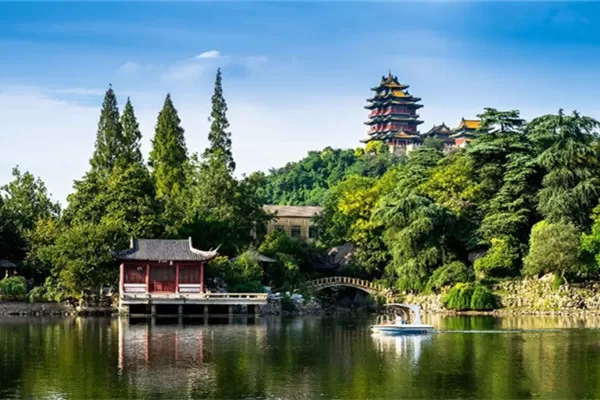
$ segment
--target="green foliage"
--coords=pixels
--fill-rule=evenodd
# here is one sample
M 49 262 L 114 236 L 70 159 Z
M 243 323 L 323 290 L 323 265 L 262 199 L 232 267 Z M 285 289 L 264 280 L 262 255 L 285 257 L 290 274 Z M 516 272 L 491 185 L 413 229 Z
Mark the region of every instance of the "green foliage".
M 267 204 L 293 205 L 323 205 L 329 190 L 349 176 L 356 175 L 368 177 L 380 177 L 391 167 L 400 163 L 401 159 L 387 151 L 387 147 L 379 142 L 370 142 L 365 152 L 357 152 L 351 148 L 346 150 L 327 148 L 320 152 L 316 151 L 309 152 L 308 156 L 298 162 L 292 162 L 281 168 L 269 170 L 264 191 L 265 200 Z
M 4 300 L 8 301 L 23 300 L 26 294 L 26 282 L 24 277 L 20 276 L 14 276 L 0 280 L 0 297 Z
M 536 161 L 546 170 L 542 183 L 542 187 L 538 195 L 539 200 L 538 209 L 548 222 L 555 223 L 572 223 L 584 230 L 589 229 L 591 211 L 598 203 L 598 198 L 600 194 L 600 155 L 598 146 L 594 143 L 597 139 L 596 129 L 600 126 L 599 122 L 591 118 L 582 116 L 575 112 L 570 116 L 565 116 L 561 109 L 557 115 L 547 115 L 534 119 L 529 125 L 529 131 L 541 151 Z
M 212 97 L 212 107 L 210 119 L 211 123 L 210 131 L 208 136 L 209 142 L 209 146 L 204 153 L 203 158 L 209 159 L 213 156 L 222 157 L 229 174 L 233 173 L 235 169 L 235 164 L 231 149 L 232 144 L 231 133 L 226 130 L 229 128 L 229 123 L 226 115 L 227 111 L 227 105 L 223 94 L 221 70 L 219 68 L 217 72 L 214 89 L 214 93 Z
M 532 228 L 529 253 L 524 260 L 524 268 L 523 273 L 526 275 L 536 275 L 548 273 L 554 273 L 561 276 L 565 279 L 569 276 L 580 276 L 589 272 L 581 259 L 580 254 L 581 234 L 573 224 L 569 223 L 551 223 L 547 221 L 541 221 Z
M 463 311 L 471 309 L 471 302 L 474 291 L 473 285 L 464 283 L 458 283 L 447 293 L 443 296 L 442 301 L 443 306 L 447 309 L 452 310 Z
M 40 286 L 35 286 L 37 287 L 32 288 L 27 295 L 27 299 L 29 303 L 37 303 L 45 301 L 46 297 L 46 292 L 44 287 Z
M 487 288 L 481 285 L 477 285 L 474 289 L 471 300 L 470 307 L 471 310 L 481 310 L 479 311 L 488 310 L 492 310 L 498 307 L 496 296 Z
M 474 269 L 480 279 L 488 277 L 498 277 L 513 276 L 519 273 L 517 266 L 520 260 L 519 249 L 513 245 L 508 237 L 502 238 L 491 238 L 491 246 L 483 257 L 478 258 L 474 263 Z
M 460 261 L 453 261 L 442 266 L 434 271 L 428 281 L 427 287 L 432 290 L 438 290 L 444 287 L 460 283 L 465 283 L 474 280 L 473 271 Z
M 495 295 L 487 288 L 481 285 L 458 283 L 441 299 L 444 307 L 450 310 L 462 311 L 471 310 L 483 311 L 486 310 L 492 310 L 498 307 L 497 301 Z
M 170 95 L 171 94 L 167 94 L 163 107 L 159 114 L 154 137 L 152 140 L 152 149 L 149 156 L 149 164 L 152 169 L 152 174 L 155 184 L 157 197 L 171 203 L 183 190 L 182 186 L 186 180 L 185 171 L 185 166 L 188 159 L 187 153 L 187 149 L 184 136 L 184 130 L 180 125 L 181 121 L 176 110 Z
M 70 227 L 61 229 L 54 233 L 56 237 L 52 244 L 45 246 L 39 250 L 36 258 L 43 264 L 51 266 L 50 275 L 45 285 L 51 298 L 57 302 L 69 298 L 79 298 L 83 292 L 96 291 L 104 285 L 113 285 L 117 283 L 118 272 L 110 252 L 115 249 L 127 248 L 128 238 L 118 226 L 99 224 L 79 224 Z
M 100 118 L 98 124 L 94 153 L 90 161 L 92 171 L 102 176 L 108 175 L 116 165 L 123 165 L 122 157 L 125 149 L 123 138 L 122 126 L 119 119 L 119 113 L 116 96 L 112 88 L 110 86 L 105 95 L 102 106 Z

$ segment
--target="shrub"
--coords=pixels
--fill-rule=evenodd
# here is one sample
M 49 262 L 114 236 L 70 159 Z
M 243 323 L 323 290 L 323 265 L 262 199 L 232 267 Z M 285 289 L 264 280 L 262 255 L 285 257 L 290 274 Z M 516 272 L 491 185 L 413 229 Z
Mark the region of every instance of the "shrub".
M 27 298 L 30 303 L 35 303 L 45 301 L 46 299 L 45 294 L 46 296 L 45 289 L 41 286 L 37 286 L 33 288 L 32 288 L 27 295 Z
M 441 289 L 442 287 L 470 281 L 473 280 L 473 272 L 463 263 L 459 261 L 454 261 L 435 270 L 428 281 L 428 289 L 435 290 Z
M 442 299 L 443 306 L 448 309 L 460 311 L 471 310 L 492 310 L 498 307 L 495 295 L 487 288 L 485 286 L 460 283 L 454 286 Z
M 6 278 L 0 281 L 0 296 L 5 300 L 21 300 L 25 297 L 26 293 L 26 285 L 25 278 L 20 276 L 15 276 L 13 277 Z
M 491 238 L 491 246 L 483 257 L 477 259 L 474 264 L 474 268 L 479 278 L 490 277 L 500 277 L 516 275 L 517 271 L 516 266 L 518 265 L 519 255 L 518 249 L 511 245 L 507 239 L 503 238 Z
M 479 285 L 474 288 L 470 304 L 470 310 L 492 310 L 497 308 L 497 304 L 495 295 L 488 289 L 483 286 Z
M 443 297 L 442 302 L 444 307 L 448 309 L 453 310 L 461 311 L 470 309 L 472 296 L 474 290 L 472 285 L 463 283 L 458 283 Z

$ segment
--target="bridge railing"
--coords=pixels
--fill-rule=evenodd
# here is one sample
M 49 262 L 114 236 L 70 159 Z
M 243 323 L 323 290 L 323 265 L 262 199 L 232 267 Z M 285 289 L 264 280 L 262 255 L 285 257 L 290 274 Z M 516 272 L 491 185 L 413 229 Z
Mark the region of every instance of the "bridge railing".
M 329 277 L 317 279 L 308 283 L 310 287 L 311 286 L 318 288 L 324 286 L 335 286 L 336 284 L 353 286 L 365 289 L 372 291 L 379 292 L 387 296 L 391 295 L 391 290 L 383 286 L 364 279 L 350 277 L 344 276 L 337 276 L 335 277 Z

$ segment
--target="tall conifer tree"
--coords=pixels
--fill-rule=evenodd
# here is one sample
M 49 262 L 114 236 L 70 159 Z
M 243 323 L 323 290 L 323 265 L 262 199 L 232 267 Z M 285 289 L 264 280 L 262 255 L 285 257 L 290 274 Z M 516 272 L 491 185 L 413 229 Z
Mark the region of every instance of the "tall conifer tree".
M 135 163 L 143 163 L 141 149 L 140 150 L 141 134 L 138 122 L 135 115 L 134 109 L 129 98 L 128 98 L 123 110 L 123 113 L 121 119 L 123 152 L 120 158 L 123 162 L 125 166 Z
M 159 114 L 154 137 L 152 141 L 152 149 L 149 156 L 149 164 L 152 169 L 152 173 L 156 187 L 157 197 L 161 198 L 172 197 L 180 193 L 185 181 L 185 165 L 188 158 L 184 135 L 184 130 L 180 125 L 180 120 L 171 98 L 170 94 L 167 94 L 163 107 Z
M 94 152 L 90 162 L 93 172 L 106 176 L 112 171 L 122 150 L 123 139 L 122 128 L 119 117 L 119 112 L 116 97 L 111 85 L 107 91 L 104 98 L 97 133 Z
M 215 82 L 214 93 L 212 97 L 212 109 L 210 118 L 211 124 L 209 135 L 209 146 L 205 151 L 204 158 L 207 159 L 216 154 L 220 154 L 226 164 L 229 173 L 233 173 L 235 169 L 235 164 L 232 153 L 231 146 L 232 146 L 231 133 L 227 131 L 230 126 L 226 115 L 227 111 L 227 105 L 223 95 L 221 70 L 218 69 Z

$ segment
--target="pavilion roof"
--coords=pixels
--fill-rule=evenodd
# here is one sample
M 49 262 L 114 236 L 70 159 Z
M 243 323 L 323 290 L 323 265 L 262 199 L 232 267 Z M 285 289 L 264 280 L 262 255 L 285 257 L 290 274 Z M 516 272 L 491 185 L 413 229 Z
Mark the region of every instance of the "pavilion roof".
M 187 239 L 131 239 L 130 249 L 112 252 L 113 257 L 119 260 L 125 261 L 129 260 L 152 261 L 207 261 L 218 255 L 217 249 L 206 251 L 199 250 L 193 247 L 191 237 Z
M 5 259 L 0 259 L 0 268 L 15 268 L 16 266 L 16 265 Z
M 480 128 L 481 122 L 482 121 L 474 119 L 472 120 L 462 118 L 460 123 L 459 124 L 456 128 L 453 129 L 456 131 L 461 129 L 476 130 Z

